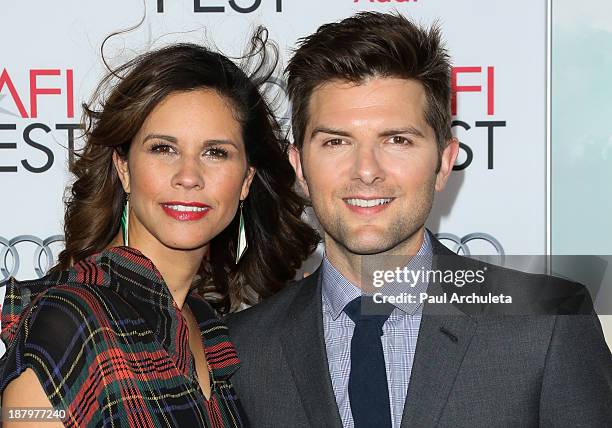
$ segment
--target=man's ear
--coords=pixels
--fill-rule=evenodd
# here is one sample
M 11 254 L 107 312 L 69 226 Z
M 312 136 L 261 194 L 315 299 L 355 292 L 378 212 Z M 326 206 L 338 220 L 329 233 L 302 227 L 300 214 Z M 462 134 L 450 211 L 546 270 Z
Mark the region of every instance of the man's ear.
M 449 141 L 446 147 L 443 151 L 441 155 L 441 159 L 440 168 L 436 176 L 435 190 L 439 192 L 443 190 L 452 171 L 458 154 L 459 146 L 459 141 L 454 137 L 449 140 Z
M 248 167 L 247 175 L 246 176 L 243 182 L 240 198 L 240 200 L 245 200 L 248 195 L 252 181 L 257 170 L 253 167 Z
M 308 185 L 304 177 L 302 166 L 301 158 L 301 154 L 299 150 L 294 144 L 290 144 L 288 154 L 289 160 L 295 171 L 296 175 L 297 181 L 305 196 L 308 198 L 310 197 L 309 192 Z
M 128 195 L 130 192 L 130 180 L 128 162 L 127 157 L 125 158 L 121 157 L 115 149 L 113 152 L 112 158 L 114 166 L 117 172 L 123 188 Z

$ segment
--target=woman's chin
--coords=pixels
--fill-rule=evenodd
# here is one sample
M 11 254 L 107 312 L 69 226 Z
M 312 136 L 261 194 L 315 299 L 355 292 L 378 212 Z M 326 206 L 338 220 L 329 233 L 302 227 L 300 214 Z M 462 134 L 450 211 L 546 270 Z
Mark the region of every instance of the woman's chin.
M 207 247 L 209 243 L 209 240 L 202 240 L 186 239 L 184 240 L 174 240 L 167 242 L 161 242 L 164 246 L 170 249 L 180 251 L 195 251 L 203 249 Z
M 193 251 L 200 250 L 208 246 L 208 241 L 196 241 L 192 239 L 187 239 L 185 240 L 174 240 L 167 242 L 162 242 L 162 245 L 172 250 L 181 251 Z

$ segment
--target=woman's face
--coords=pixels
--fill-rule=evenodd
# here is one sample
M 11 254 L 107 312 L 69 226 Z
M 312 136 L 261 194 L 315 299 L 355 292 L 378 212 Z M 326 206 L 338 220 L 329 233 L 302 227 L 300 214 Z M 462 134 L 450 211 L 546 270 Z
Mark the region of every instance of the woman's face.
M 213 90 L 202 89 L 186 92 L 177 92 L 169 95 L 152 111 L 133 140 L 129 150 L 127 162 L 115 155 L 114 161 L 125 191 L 130 194 L 129 238 L 130 246 L 154 250 L 158 245 L 177 250 L 191 250 L 202 249 L 231 222 L 235 215 L 240 201 L 246 198 L 254 172 L 254 168 L 248 167 L 240 122 L 235 119 L 233 110 L 228 101 Z

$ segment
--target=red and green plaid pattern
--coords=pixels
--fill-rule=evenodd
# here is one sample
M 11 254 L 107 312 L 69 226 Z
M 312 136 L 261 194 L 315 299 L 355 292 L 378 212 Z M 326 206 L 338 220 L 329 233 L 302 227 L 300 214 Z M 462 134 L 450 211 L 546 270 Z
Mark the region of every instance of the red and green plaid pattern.
M 239 364 L 235 349 L 229 340 L 227 328 L 218 318 L 207 302 L 192 291 L 186 300 L 198 321 L 211 374 L 211 398 L 207 401 L 200 390 L 192 354 L 189 349 L 187 326 L 166 285 L 153 263 L 134 248 L 118 247 L 94 255 L 66 271 L 50 275 L 38 280 L 20 282 L 12 279 L 7 282 L 0 337 L 8 348 L 0 361 L 0 391 L 28 367 L 35 371 L 54 408 L 66 410 L 65 425 L 71 427 L 94 426 L 126 427 L 239 427 L 247 425 L 243 412 L 229 379 Z

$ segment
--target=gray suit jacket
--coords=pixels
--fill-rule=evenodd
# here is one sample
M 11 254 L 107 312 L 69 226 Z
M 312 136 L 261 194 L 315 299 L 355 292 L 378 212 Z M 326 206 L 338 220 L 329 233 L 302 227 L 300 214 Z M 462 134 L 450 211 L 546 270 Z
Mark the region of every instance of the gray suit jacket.
M 540 275 L 531 275 L 488 265 L 487 279 L 478 292 L 512 293 L 520 304 L 529 306 L 530 315 L 510 315 L 498 313 L 486 305 L 471 305 L 464 307 L 452 304 L 425 305 L 401 427 L 533 427 L 603 427 L 612 426 L 612 359 L 597 318 L 592 311 L 588 294 L 581 285 Z M 323 332 L 320 276 L 318 271 L 308 277 L 292 284 L 276 295 L 251 308 L 230 316 L 227 322 L 242 365 L 231 379 L 253 427 L 342 427 L 330 379 Z M 472 260 L 455 255 L 433 238 L 435 255 L 444 255 L 445 263 L 454 267 L 477 268 Z M 429 284 L 429 294 L 443 292 L 443 285 Z M 549 299 L 542 299 L 542 290 L 550 290 Z M 577 312 L 585 315 L 562 315 Z

